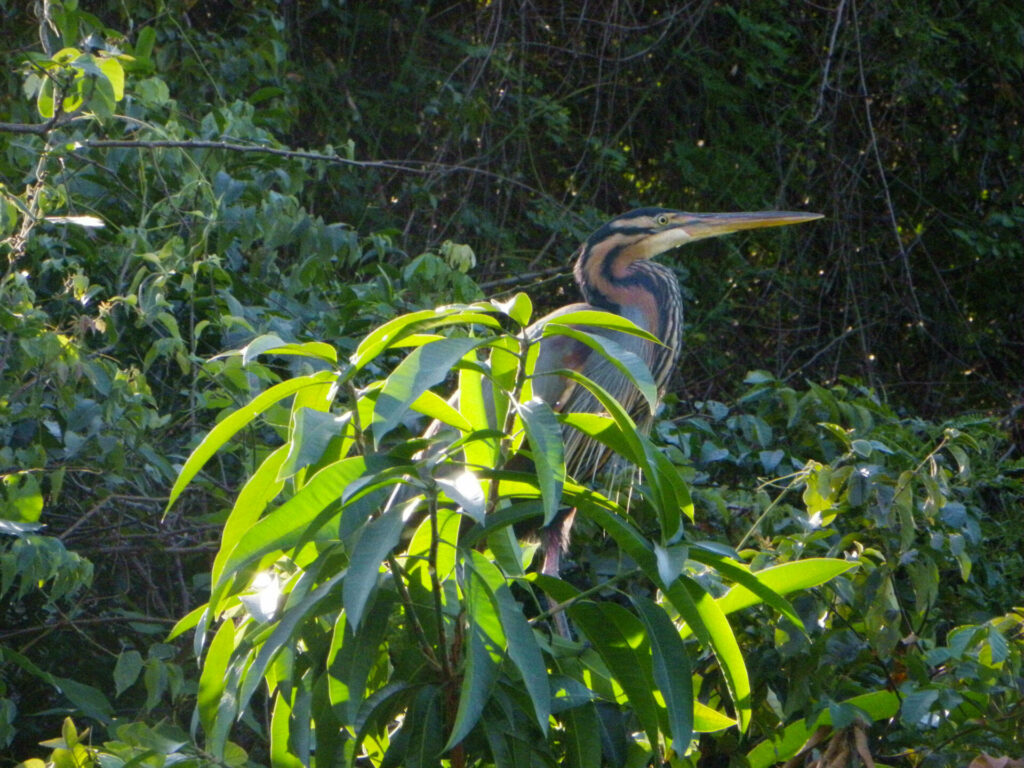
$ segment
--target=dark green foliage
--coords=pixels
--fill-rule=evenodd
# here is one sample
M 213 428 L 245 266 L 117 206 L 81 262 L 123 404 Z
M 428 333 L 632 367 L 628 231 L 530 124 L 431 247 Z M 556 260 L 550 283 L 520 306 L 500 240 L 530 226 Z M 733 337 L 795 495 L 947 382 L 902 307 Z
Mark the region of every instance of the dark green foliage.
M 877 720 L 899 695 L 897 720 L 869 731 L 879 760 L 931 765 L 964 763 L 979 750 L 1019 754 L 1021 580 L 1021 307 L 1024 14 L 1013 2 L 814 5 L 752 2 L 659 8 L 644 4 L 325 2 L 0 2 L 4 65 L 0 78 L 0 432 L 0 752 L 21 757 L 58 732 L 64 713 L 88 718 L 124 761 L 146 750 L 203 764 L 184 727 L 218 675 L 215 663 L 197 680 L 190 647 L 160 643 L 171 624 L 208 599 L 211 559 L 239 486 L 273 460 L 283 483 L 301 484 L 338 454 L 336 413 L 273 402 L 209 463 L 164 522 L 159 516 L 186 456 L 215 423 L 281 381 L 332 375 L 334 350 L 345 360 L 371 329 L 404 313 L 529 287 L 540 310 L 577 299 L 566 266 L 577 241 L 607 216 L 642 202 L 704 211 L 797 207 L 827 214 L 814 228 L 755 234 L 687 250 L 675 257 L 688 296 L 686 349 L 668 417 L 657 426 L 658 472 L 681 467 L 695 501 L 695 538 L 738 548 L 755 570 L 814 554 L 851 557 L 862 564 L 832 591 L 818 589 L 793 600 L 806 637 L 773 601 L 730 618 L 751 679 L 751 729 L 703 739 L 706 757 L 746 754 L 758 765 L 777 724 L 830 722 L 855 728 L 851 699 Z M 581 590 L 614 578 L 629 625 L 656 640 L 665 630 L 622 555 L 638 542 L 597 506 L 582 514 L 567 580 Z M 603 733 L 602 740 L 554 740 L 552 748 L 582 763 L 600 751 L 617 763 L 641 723 L 625 708 L 584 699 L 567 660 L 551 710 L 573 732 Z M 505 737 L 540 724 L 513 674 L 467 741 L 507 764 L 521 764 L 535 744 Z M 317 687 L 290 712 L 251 712 L 236 737 L 256 760 L 270 760 L 266 737 L 324 704 Z M 631 512 L 638 537 L 656 538 L 680 517 L 681 483 L 653 484 Z M 378 730 L 401 705 L 426 725 L 447 711 L 439 688 L 380 694 Z M 710 656 L 693 658 L 694 694 L 721 709 L 731 690 Z M 658 577 L 699 561 L 713 592 L 729 561 L 708 563 L 670 543 L 657 556 Z M 314 356 L 214 357 L 263 335 L 265 349 L 319 338 Z M 387 379 L 404 350 L 367 362 L 366 381 Z M 558 483 L 554 458 L 539 480 L 549 515 Z M 424 727 L 400 747 L 428 752 L 437 734 Z M 85 760 L 82 741 L 68 722 L 63 745 Z M 538 445 L 548 418 L 523 410 Z M 329 652 L 326 630 L 306 635 L 317 653 Z M 304 449 L 291 457 L 273 453 L 288 440 Z M 224 759 L 238 765 L 248 758 L 240 747 Z M 185 150 L 176 141 L 224 143 Z M 601 604 L 601 622 L 622 615 Z M 594 643 L 614 655 L 611 636 Z

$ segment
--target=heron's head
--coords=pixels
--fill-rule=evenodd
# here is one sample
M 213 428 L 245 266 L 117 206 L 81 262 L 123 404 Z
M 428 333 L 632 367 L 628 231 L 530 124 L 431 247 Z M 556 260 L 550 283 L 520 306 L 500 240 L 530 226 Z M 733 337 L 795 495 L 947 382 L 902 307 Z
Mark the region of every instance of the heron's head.
M 601 262 L 606 276 L 623 277 L 628 266 L 637 260 L 653 258 L 669 250 L 696 240 L 715 237 L 743 230 L 788 225 L 822 218 L 822 214 L 790 211 L 770 211 L 731 213 L 694 213 L 654 207 L 633 210 L 607 222 L 588 239 L 581 255 L 584 259 L 589 252 L 595 260 Z
M 674 248 L 696 240 L 718 236 L 742 230 L 785 225 L 822 218 L 821 214 L 784 211 L 767 211 L 744 213 L 695 213 L 651 207 L 633 210 L 609 221 L 595 232 L 581 247 L 574 271 L 576 280 L 588 302 L 617 311 L 625 306 L 646 304 L 652 314 L 678 293 L 677 283 L 671 271 L 653 264 L 638 265 Z

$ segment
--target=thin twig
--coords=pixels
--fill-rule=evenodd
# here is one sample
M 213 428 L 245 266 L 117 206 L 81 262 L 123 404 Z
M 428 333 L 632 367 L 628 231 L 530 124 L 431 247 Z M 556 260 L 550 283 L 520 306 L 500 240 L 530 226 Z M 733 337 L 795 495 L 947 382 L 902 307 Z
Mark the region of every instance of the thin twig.
M 826 90 L 827 90 L 830 71 L 835 52 L 836 41 L 843 17 L 846 3 L 846 0 L 840 0 L 836 10 L 836 16 L 830 39 L 828 51 L 823 71 L 818 97 L 817 104 L 814 114 L 811 119 L 812 122 L 818 119 L 823 109 Z
M 858 72 L 866 122 L 868 128 L 872 153 L 875 160 L 897 249 L 900 255 L 910 295 L 914 305 L 915 315 L 919 319 L 924 316 L 917 295 L 911 271 L 908 252 L 903 243 L 894 204 L 879 147 L 872 116 L 872 99 L 868 91 L 861 45 L 858 15 L 856 1 L 851 6 L 856 35 L 856 46 L 858 62 Z
M 441 666 L 434 652 L 426 633 L 415 612 L 413 602 L 404 579 L 405 573 L 393 554 L 388 553 L 387 560 L 390 571 L 404 609 L 417 640 L 428 662 L 435 671 L 441 671 Z

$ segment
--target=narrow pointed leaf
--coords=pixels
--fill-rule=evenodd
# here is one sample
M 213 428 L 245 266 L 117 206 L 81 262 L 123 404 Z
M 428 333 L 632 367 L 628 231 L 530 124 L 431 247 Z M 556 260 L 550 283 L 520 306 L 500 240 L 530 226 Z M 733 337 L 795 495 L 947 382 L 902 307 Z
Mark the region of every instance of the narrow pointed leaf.
M 210 644 L 210 647 L 203 662 L 198 688 L 196 708 L 204 730 L 208 733 L 212 732 L 224 694 L 226 683 L 226 674 L 235 641 L 235 622 L 228 620 L 221 625 Z
M 368 609 L 367 619 L 356 633 L 346 620 L 345 612 L 341 610 L 334 625 L 327 660 L 327 667 L 330 672 L 328 691 L 330 703 L 345 725 L 354 725 L 360 709 L 364 701 L 370 672 L 386 652 L 386 646 L 383 646 L 394 596 L 387 593 L 381 593 Z
M 636 597 L 633 602 L 646 629 L 652 652 L 654 679 L 664 698 L 668 715 L 669 729 L 677 754 L 684 754 L 693 734 L 694 720 L 694 695 L 691 676 L 691 664 L 678 631 L 664 610 L 649 599 Z
M 504 576 L 496 566 L 488 561 L 480 553 L 472 552 L 473 563 L 478 572 L 491 575 L 485 578 L 493 592 L 498 607 L 501 624 L 507 641 L 509 657 L 518 669 L 530 698 L 540 730 L 546 734 L 551 711 L 550 688 L 544 659 L 533 630 L 530 626 L 521 607 L 514 597 Z
M 529 402 L 519 405 L 518 410 L 526 432 L 535 466 L 544 508 L 544 525 L 550 524 L 559 510 L 565 478 L 564 448 L 560 425 L 549 405 L 542 400 L 534 399 Z
M 601 768 L 601 746 L 600 739 L 596 737 L 599 727 L 597 712 L 595 706 L 591 701 L 581 706 L 567 710 L 563 715 L 566 726 L 565 740 L 567 749 L 565 764 L 570 768 Z
M 428 389 L 420 394 L 410 405 L 410 409 L 437 421 L 455 428 L 463 432 L 471 431 L 473 427 L 460 411 L 451 405 L 451 403 L 436 393 Z
M 290 643 L 297 629 L 317 607 L 320 601 L 324 599 L 346 575 L 346 571 L 340 571 L 294 602 L 292 598 L 301 591 L 298 587 L 289 598 L 289 603 L 282 612 L 282 616 L 271 633 L 262 644 L 255 646 L 256 655 L 251 665 L 245 672 L 245 678 L 238 693 L 238 712 L 243 711 L 248 705 L 249 701 L 263 680 L 268 667 L 280 651 Z M 312 579 L 309 571 L 299 579 Z
M 745 731 L 750 722 L 751 712 L 750 682 L 743 656 L 731 627 L 715 600 L 695 582 L 683 574 L 664 594 L 693 631 L 701 642 L 712 649 L 720 665 L 736 711 L 741 731 Z
M 299 492 L 244 532 L 223 562 L 223 570 L 216 574 L 210 605 L 216 607 L 228 580 L 236 571 L 267 553 L 276 550 L 287 550 L 296 544 L 302 536 L 308 534 L 310 525 L 329 504 L 340 499 L 345 488 L 365 471 L 365 459 L 361 457 L 351 457 L 330 465 L 317 472 Z
M 275 768 L 302 768 L 303 762 L 294 752 L 290 738 L 292 730 L 292 707 L 280 689 L 275 696 L 269 732 L 269 752 L 271 763 Z
M 543 336 L 561 335 L 569 337 L 596 351 L 617 369 L 633 384 L 646 400 L 651 413 L 655 411 L 659 399 L 655 382 L 647 365 L 639 356 L 610 337 L 590 333 L 558 322 L 546 324 Z
M 694 701 L 694 731 L 698 733 L 707 733 L 714 732 L 733 727 L 737 724 L 736 720 L 698 701 Z
M 500 325 L 496 318 L 486 314 L 488 307 L 482 303 L 471 307 L 454 305 L 435 309 L 423 310 L 395 318 L 376 329 L 364 338 L 350 358 L 354 370 L 359 371 L 385 350 L 397 346 L 411 335 L 422 331 L 453 324 L 482 325 L 497 329 Z
M 404 509 L 399 505 L 395 505 L 380 517 L 367 524 L 352 552 L 348 570 L 348 575 L 343 584 L 343 600 L 348 620 L 354 628 L 358 629 L 366 603 L 372 591 L 376 586 L 381 563 L 399 541 L 403 525 L 402 513 Z
M 578 325 L 624 332 L 647 340 L 662 345 L 661 341 L 655 336 L 621 315 L 597 310 L 580 310 L 559 315 L 541 329 L 545 336 L 547 325 Z
M 401 362 L 387 379 L 377 398 L 374 408 L 372 424 L 375 447 L 381 439 L 399 424 L 410 408 L 423 392 L 443 381 L 458 361 L 473 349 L 483 344 L 484 340 L 476 338 L 445 338 L 415 349 Z
M 337 364 L 337 352 L 332 346 L 323 342 L 287 343 L 275 334 L 264 334 L 253 340 L 241 350 L 242 360 L 243 365 L 247 365 L 258 356 L 262 354 L 292 355 L 315 358 L 331 364 Z
M 170 508 L 183 490 L 218 449 L 262 412 L 305 387 L 316 386 L 335 381 L 339 375 L 335 371 L 322 371 L 311 375 L 290 379 L 273 386 L 256 397 L 246 405 L 230 414 L 220 422 L 205 436 L 186 461 L 170 493 L 165 512 Z
M 495 634 L 500 634 L 500 622 L 495 604 L 486 593 L 482 578 L 470 574 L 468 581 L 467 649 L 464 675 L 459 696 L 459 702 L 451 734 L 444 748 L 445 753 L 466 738 L 479 721 L 497 675 L 498 667 L 503 649 L 496 641 Z
M 440 710 L 440 690 L 434 685 L 422 687 L 414 699 L 403 721 L 399 738 L 393 739 L 391 746 L 399 748 L 393 752 L 389 749 L 381 768 L 393 767 L 410 768 L 437 768 L 441 765 L 439 757 L 443 747 L 443 723 Z
M 569 369 L 560 369 L 550 372 L 571 380 L 587 388 L 598 400 L 607 413 L 611 416 L 619 428 L 623 443 L 615 448 L 618 453 L 638 466 L 643 472 L 648 473 L 649 467 L 641 439 L 635 423 L 620 403 L 605 389 L 591 379 L 577 371 Z
M 707 551 L 695 546 L 690 550 L 690 555 L 693 560 L 713 567 L 729 579 L 738 583 L 755 595 L 762 601 L 779 611 L 795 625 L 803 631 L 803 624 L 790 603 L 783 597 L 760 580 L 757 574 L 753 573 L 744 565 Z
M 820 585 L 843 573 L 857 567 L 858 563 L 838 559 L 816 558 L 809 558 L 763 569 L 754 573 L 759 582 L 767 588 L 780 595 Z M 737 584 L 717 601 L 722 612 L 727 614 L 760 603 L 762 598 L 741 584 Z
M 567 485 L 565 490 L 566 503 L 577 508 L 579 513 L 592 520 L 615 540 L 616 544 L 657 584 L 661 584 L 655 555 L 648 540 L 642 536 L 627 518 L 625 510 L 614 502 L 596 493 L 576 485 Z
M 623 607 L 613 603 L 597 604 L 590 601 L 584 601 L 569 608 L 570 616 L 595 648 L 624 692 L 640 723 L 652 743 L 657 743 L 659 729 L 657 705 L 652 692 L 653 675 L 651 665 L 651 659 L 642 623 Z

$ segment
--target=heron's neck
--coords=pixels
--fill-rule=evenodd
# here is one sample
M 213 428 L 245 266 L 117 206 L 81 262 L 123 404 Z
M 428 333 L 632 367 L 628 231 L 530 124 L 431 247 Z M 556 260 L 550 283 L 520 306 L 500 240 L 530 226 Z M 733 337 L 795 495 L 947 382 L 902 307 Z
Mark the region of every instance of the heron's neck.
M 682 323 L 682 303 L 678 281 L 671 268 L 646 260 L 635 260 L 628 264 L 621 274 L 615 274 L 614 254 L 608 254 L 613 258 L 605 259 L 603 268 L 597 261 L 589 261 L 585 250 L 576 264 L 575 277 L 586 302 L 597 307 L 626 317 L 656 336 L 670 348 L 676 350 L 680 347 Z

